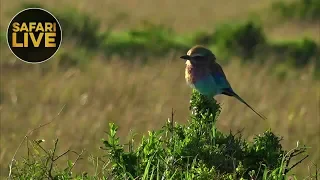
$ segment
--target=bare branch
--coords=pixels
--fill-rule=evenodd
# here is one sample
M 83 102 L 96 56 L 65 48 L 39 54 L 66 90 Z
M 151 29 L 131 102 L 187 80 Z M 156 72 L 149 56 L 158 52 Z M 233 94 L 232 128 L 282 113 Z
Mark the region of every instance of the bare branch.
M 28 132 L 27 133 L 24 137 L 22 141 L 20 143 L 13 156 L 9 165 L 9 172 L 8 179 L 10 179 L 12 174 L 12 166 L 18 151 L 19 151 L 20 148 L 25 141 L 33 132 L 39 130 L 39 129 L 52 123 L 61 113 L 65 107 L 67 105 L 63 105 L 63 106 L 56 116 L 54 117 L 49 121 L 45 123 L 40 125 L 34 129 L 33 129 Z
M 50 155 L 49 152 L 44 149 L 40 144 L 35 141 L 33 142 L 40 148 L 48 155 Z
M 293 165 L 288 169 L 285 170 L 284 174 L 286 174 L 296 166 L 306 159 L 306 158 L 310 156 L 308 155 L 307 155 L 299 161 Z
M 52 179 L 53 179 L 52 172 L 53 166 L 55 159 L 54 161 L 54 157 L 57 147 L 58 139 L 56 139 L 54 146 L 54 148 L 50 159 L 51 161 L 50 167 L 48 172 L 49 174 L 49 178 Z
M 60 158 L 70 152 L 70 150 L 67 150 L 67 151 L 58 156 L 54 159 L 54 161 L 58 160 Z
M 78 155 L 75 161 L 72 165 L 70 169 L 69 170 L 70 173 L 71 171 L 75 165 L 82 155 L 84 151 L 83 149 L 80 154 L 79 152 L 79 154 L 77 153 L 75 154 L 78 154 Z

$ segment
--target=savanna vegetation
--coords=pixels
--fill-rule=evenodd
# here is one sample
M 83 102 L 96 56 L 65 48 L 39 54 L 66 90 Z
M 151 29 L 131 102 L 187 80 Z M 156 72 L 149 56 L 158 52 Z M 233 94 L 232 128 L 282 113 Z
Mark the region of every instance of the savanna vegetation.
M 261 179 L 282 179 L 286 177 L 294 177 L 298 179 L 319 179 L 320 153 L 320 23 L 320 3 L 312 0 L 260 1 L 247 0 L 241 1 L 204 1 L 197 3 L 190 1 L 157 1 L 153 2 L 137 1 L 64 1 L 41 2 L 35 1 L 22 2 L 2 0 L 1 5 L 1 87 L 0 91 L 1 131 L 0 161 L 1 165 L 1 177 L 5 178 L 10 173 L 13 179 L 67 179 L 71 178 L 86 179 L 98 178 L 113 179 Z M 57 54 L 46 63 L 34 65 L 21 62 L 12 55 L 6 44 L 5 31 L 11 17 L 20 10 L 27 7 L 43 7 L 55 14 L 63 29 L 63 43 Z M 218 96 L 217 101 L 203 97 L 186 86 L 184 79 L 184 62 L 178 58 L 195 44 L 201 44 L 210 48 L 217 56 L 235 90 L 245 99 L 269 119 L 263 121 L 248 109 L 233 98 Z M 32 132 L 23 140 L 27 132 L 40 125 L 44 125 Z

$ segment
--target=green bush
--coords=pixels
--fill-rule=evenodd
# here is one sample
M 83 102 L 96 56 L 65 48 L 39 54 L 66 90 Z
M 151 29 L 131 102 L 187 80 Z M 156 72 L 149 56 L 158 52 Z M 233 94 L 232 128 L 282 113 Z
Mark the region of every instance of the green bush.
M 74 51 L 67 51 L 63 49 L 62 49 L 54 56 L 58 57 L 56 59 L 58 62 L 59 67 L 68 68 L 76 66 L 79 67 L 85 67 L 90 61 L 94 56 L 94 54 L 86 49 L 77 47 L 78 48 L 74 48 Z
M 320 20 L 320 1 L 318 0 L 297 0 L 294 2 L 290 3 L 286 3 L 281 1 L 277 2 L 272 5 L 272 9 L 281 15 L 282 17 L 287 18 L 296 18 L 302 20 Z
M 265 44 L 266 40 L 265 35 L 262 28 L 260 24 L 254 21 L 250 20 L 248 21 L 236 24 L 228 23 L 221 24 L 217 26 L 213 33 L 199 32 L 195 33 L 194 38 L 194 44 L 214 45 L 221 55 L 226 58 L 231 55 L 237 55 L 243 57 L 244 59 L 248 58 L 252 58 L 255 54 L 257 49 Z
M 108 55 L 113 55 L 115 54 L 130 58 L 138 56 L 146 57 L 151 56 L 166 56 L 172 51 L 186 51 L 190 48 L 191 44 L 188 46 L 187 42 L 181 43 L 179 41 L 179 36 L 173 32 L 170 28 L 167 28 L 161 25 L 155 25 L 148 22 L 144 22 L 143 26 L 138 28 L 132 29 L 127 32 L 112 32 L 109 39 L 105 43 L 104 47 Z
M 215 125 L 220 111 L 220 107 L 215 100 L 209 99 L 194 91 L 191 100 L 191 104 L 190 108 L 192 112 L 189 120 L 189 124 L 185 125 L 174 124 L 172 121 L 167 123 L 162 130 L 149 132 L 148 136 L 144 136 L 140 145 L 134 150 L 131 148 L 129 152 L 124 152 L 124 146 L 119 144 L 119 140 L 116 136 L 117 127 L 113 124 L 110 124 L 110 132 L 107 140 L 103 140 L 106 149 L 110 155 L 110 161 L 112 165 L 112 175 L 118 179 L 129 177 L 147 177 L 154 180 L 157 175 L 166 179 L 238 179 L 242 178 L 269 179 L 283 179 L 287 171 L 284 162 L 286 152 L 281 148 L 280 139 L 269 130 L 253 139 L 255 140 L 251 143 L 241 138 L 241 135 L 236 135 L 231 133 L 225 134 L 216 129 Z
M 256 179 L 281 180 L 285 178 L 288 173 L 296 164 L 289 167 L 291 158 L 306 151 L 305 147 L 298 147 L 288 152 L 283 150 L 280 143 L 280 138 L 268 130 L 261 135 L 256 136 L 252 142 L 248 142 L 239 135 L 231 133 L 225 134 L 216 129 L 215 125 L 218 119 L 220 112 L 220 107 L 214 99 L 209 99 L 194 91 L 191 98 L 190 105 L 191 114 L 187 125 L 181 125 L 173 122 L 173 117 L 165 125 L 162 129 L 155 131 L 149 131 L 148 135 L 142 137 L 141 143 L 134 148 L 133 137 L 128 144 L 128 151 L 125 150 L 125 146 L 120 143 L 117 134 L 118 127 L 114 124 L 110 122 L 110 129 L 107 133 L 107 139 L 102 139 L 104 146 L 100 148 L 107 152 L 107 159 L 102 160 L 110 163 L 105 165 L 101 175 L 106 179 L 111 177 L 115 179 L 217 179 Z M 28 157 L 21 161 L 14 163 L 12 174 L 12 178 L 29 179 L 48 178 L 59 179 L 72 178 L 85 179 L 89 178 L 89 174 L 85 173 L 79 175 L 73 175 L 72 170 L 74 163 L 69 160 L 66 168 L 59 168 L 54 165 L 55 161 L 62 156 L 54 154 L 58 143 L 56 140 L 53 150 L 45 151 L 40 144 L 43 141 L 34 141 L 37 154 L 32 154 L 28 153 Z M 43 156 L 39 153 L 41 149 L 45 152 Z
M 74 9 L 69 9 L 67 10 L 57 14 L 57 18 L 58 18 L 62 28 L 64 36 L 69 40 L 73 40 L 79 45 L 84 47 L 89 50 L 96 50 L 100 49 L 106 37 L 107 33 L 99 33 L 100 29 L 100 22 L 86 14 L 81 14 L 78 10 Z
M 244 58 L 252 58 L 256 51 L 259 46 L 263 46 L 266 42 L 265 34 L 262 29 L 261 25 L 258 24 L 252 21 L 249 21 L 244 23 L 235 25 L 229 24 L 223 24 L 217 27 L 212 37 L 213 41 L 219 49 L 224 50 L 229 53 L 231 52 L 234 54 L 239 55 Z
M 273 43 L 270 43 L 271 53 L 277 55 L 278 59 L 282 59 L 282 62 L 285 61 L 289 60 L 294 66 L 299 67 L 303 67 L 308 64 L 312 58 L 319 57 L 320 55 L 320 47 L 312 40 L 306 38 L 301 41 L 289 41 Z M 316 63 L 320 63 L 320 62 L 316 62 Z

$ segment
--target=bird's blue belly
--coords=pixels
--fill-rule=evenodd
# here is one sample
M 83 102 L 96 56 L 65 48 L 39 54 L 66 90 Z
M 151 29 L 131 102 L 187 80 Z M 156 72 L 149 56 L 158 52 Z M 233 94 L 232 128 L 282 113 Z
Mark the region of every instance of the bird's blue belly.
M 208 76 L 203 78 L 199 80 L 197 80 L 194 84 L 194 88 L 202 94 L 208 96 L 212 97 L 218 94 L 219 89 L 213 77 L 212 76 Z

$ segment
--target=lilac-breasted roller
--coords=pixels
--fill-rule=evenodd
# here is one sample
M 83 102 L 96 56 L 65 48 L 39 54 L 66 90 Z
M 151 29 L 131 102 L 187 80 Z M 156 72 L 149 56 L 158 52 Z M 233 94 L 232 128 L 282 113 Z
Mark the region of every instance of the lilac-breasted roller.
M 186 60 L 185 77 L 187 84 L 198 91 L 202 94 L 209 97 L 213 97 L 217 95 L 221 94 L 229 96 L 232 96 L 236 98 L 247 106 L 259 116 L 263 119 L 267 119 L 262 115 L 255 110 L 238 95 L 235 93 L 227 79 L 225 74 L 221 66 L 216 62 L 216 58 L 214 54 L 208 49 L 202 46 L 198 45 L 193 47 L 188 51 L 186 55 L 181 56 L 182 59 Z

